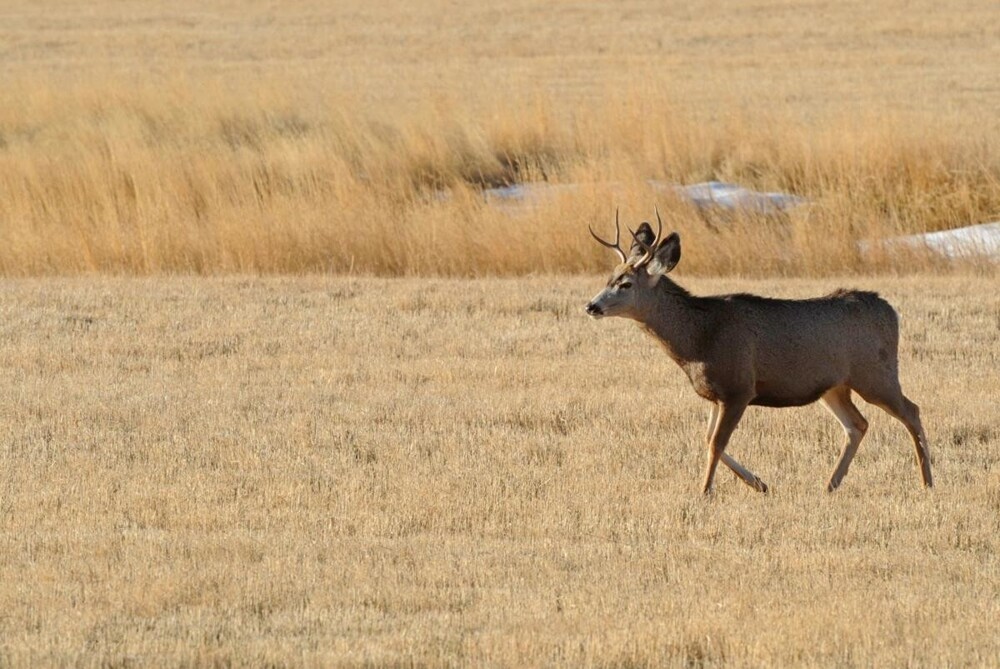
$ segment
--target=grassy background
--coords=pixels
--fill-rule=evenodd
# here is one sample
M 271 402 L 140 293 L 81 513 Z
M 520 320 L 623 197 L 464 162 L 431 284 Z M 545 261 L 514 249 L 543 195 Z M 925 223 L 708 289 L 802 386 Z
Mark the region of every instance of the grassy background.
M 590 321 L 581 312 L 600 279 L 539 278 L 486 280 L 260 279 L 7 280 L 0 323 L 0 663 L 6 666 L 71 665 L 480 666 L 990 666 L 1000 661 L 995 621 L 1000 615 L 1000 473 L 996 460 L 1000 305 L 996 290 L 973 278 L 919 278 L 848 282 L 882 291 L 902 313 L 901 377 L 904 389 L 920 405 L 931 444 L 937 488 L 922 490 L 909 438 L 898 422 L 859 401 L 872 426 L 840 491 L 824 491 L 844 438 L 839 424 L 818 405 L 792 410 L 750 409 L 730 446 L 733 454 L 771 485 L 772 494 L 758 495 L 723 470 L 711 499 L 700 496 L 707 406 L 653 341 L 624 320 Z M 684 282 L 698 292 L 744 290 L 789 296 L 816 295 L 843 281 L 698 281 Z
M 859 256 L 855 241 L 1000 219 L 999 17 L 991 4 L 719 2 L 707 10 L 683 3 L 216 2 L 12 2 L 0 9 L 0 454 L 0 665 L 171 665 L 952 666 L 1000 664 L 994 620 L 1000 617 L 1000 474 L 996 461 L 1000 309 L 991 265 L 947 264 L 926 254 Z M 698 495 L 707 408 L 658 348 L 628 323 L 584 321 L 581 305 L 599 289 L 610 258 L 585 232 L 587 223 L 607 232 L 616 205 L 630 224 L 649 215 L 656 199 L 684 240 L 683 282 L 697 291 L 748 291 L 795 297 L 828 292 L 853 270 L 913 274 L 846 282 L 883 292 L 901 311 L 903 388 L 923 409 L 938 488 L 923 491 L 905 432 L 879 411 L 861 406 L 872 425 L 850 474 L 835 496 L 822 492 L 843 440 L 839 426 L 820 408 L 750 411 L 732 441 L 733 452 L 772 487 L 758 497 L 723 471 L 710 500 Z M 649 190 L 647 179 L 690 183 L 714 178 L 806 196 L 813 204 L 777 219 L 704 217 Z M 507 183 L 583 184 L 514 213 L 483 201 L 482 187 Z M 810 276 L 782 281 L 689 278 L 726 273 Z M 247 279 L 246 273 L 311 273 L 305 277 Z M 216 279 L 110 275 L 234 274 Z
M 1000 90 L 992 64 L 1000 60 L 1000 17 L 989 4 L 722 2 L 703 12 L 683 3 L 373 3 L 267 2 L 198 3 L 180 2 L 6 3 L 0 24 L 5 82 L 0 98 L 0 273 L 7 275 L 354 271 L 384 275 L 490 275 L 594 271 L 608 260 L 585 232 L 587 223 L 607 229 L 616 205 L 633 225 L 658 203 L 686 239 L 686 270 L 703 274 L 823 275 L 855 270 L 917 271 L 947 268 L 929 254 L 860 256 L 856 240 L 963 226 L 1000 218 Z M 647 187 L 648 178 L 683 183 L 717 179 L 803 195 L 813 203 L 776 220 L 705 217 Z M 479 192 L 484 186 L 537 181 L 584 184 L 517 213 L 487 204 Z

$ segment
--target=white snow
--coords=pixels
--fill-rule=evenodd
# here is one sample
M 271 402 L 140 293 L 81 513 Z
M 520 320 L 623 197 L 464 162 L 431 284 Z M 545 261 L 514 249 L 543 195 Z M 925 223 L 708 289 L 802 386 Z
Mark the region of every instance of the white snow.
M 660 192 L 672 192 L 701 211 L 739 212 L 763 215 L 773 215 L 809 202 L 805 198 L 782 192 L 762 192 L 749 189 L 736 184 L 712 181 L 686 185 L 673 184 L 656 180 L 647 180 L 647 184 L 654 190 Z M 1000 262 L 1000 221 L 943 231 L 895 237 L 882 240 L 861 240 L 858 245 L 863 254 L 878 245 L 883 248 L 908 247 L 915 250 L 924 248 L 949 258 L 963 258 L 987 256 Z M 532 206 L 556 195 L 579 190 L 582 184 L 571 183 L 565 184 L 527 183 L 483 190 L 485 199 L 505 209 L 516 210 L 524 206 Z M 605 183 L 596 185 L 613 188 L 621 185 L 616 183 Z
M 1000 221 L 992 222 L 943 231 L 895 237 L 883 241 L 882 244 L 887 247 L 904 246 L 914 249 L 924 248 L 944 256 L 955 259 L 979 256 L 990 256 L 1000 261 Z M 871 244 L 862 245 L 863 252 Z
M 505 203 L 530 203 L 565 192 L 571 192 L 579 189 L 581 185 L 572 183 L 566 184 L 532 183 L 525 183 L 486 189 L 483 192 L 484 197 L 489 201 L 493 200 Z
M 659 190 L 673 189 L 679 196 L 689 201 L 698 208 L 704 210 L 711 208 L 760 214 L 772 214 L 807 203 L 805 198 L 781 192 L 761 192 L 745 188 L 735 184 L 713 181 L 683 186 L 672 185 L 659 182 L 648 182 L 655 188 Z
M 701 210 L 715 209 L 727 211 L 740 211 L 761 214 L 773 214 L 807 202 L 804 198 L 780 192 L 761 192 L 748 189 L 735 184 L 713 181 L 687 185 L 678 185 L 649 179 L 646 183 L 658 192 L 671 191 Z M 561 184 L 529 183 L 487 189 L 483 191 L 485 199 L 505 204 L 531 204 L 560 193 L 575 191 L 581 188 L 580 184 Z M 614 186 L 617 184 L 600 184 L 606 186 Z

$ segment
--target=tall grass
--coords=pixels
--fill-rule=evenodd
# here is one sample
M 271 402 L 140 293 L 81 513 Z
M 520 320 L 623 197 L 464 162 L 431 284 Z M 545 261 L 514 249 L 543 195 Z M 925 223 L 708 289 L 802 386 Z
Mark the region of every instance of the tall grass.
M 586 234 L 587 225 L 607 229 L 618 205 L 626 222 L 649 217 L 656 202 L 685 240 L 685 271 L 707 274 L 815 274 L 938 268 L 945 262 L 929 254 L 859 253 L 858 241 L 966 225 L 1000 217 L 1000 146 L 995 138 L 941 126 L 940 119 L 857 114 L 810 119 L 740 113 L 709 121 L 672 101 L 666 83 L 617 92 L 607 104 L 568 108 L 530 90 L 519 100 L 438 101 L 402 108 L 372 107 L 333 96 L 292 94 L 272 83 L 238 89 L 216 80 L 191 80 L 158 85 L 127 86 L 110 81 L 65 88 L 37 84 L 10 86 L 0 96 L 0 273 L 8 276 L 90 273 L 358 272 L 385 275 L 488 275 L 593 271 L 608 266 L 608 257 Z M 811 202 L 780 217 L 705 215 L 648 187 L 650 178 L 685 184 L 713 179 L 801 195 Z M 532 182 L 579 184 L 517 208 L 498 206 L 481 193 L 486 187 Z

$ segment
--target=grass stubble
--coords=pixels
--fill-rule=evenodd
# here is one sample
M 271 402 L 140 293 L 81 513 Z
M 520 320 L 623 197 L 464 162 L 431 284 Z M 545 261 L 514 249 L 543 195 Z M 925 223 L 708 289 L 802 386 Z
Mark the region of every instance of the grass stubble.
M 6 280 L 0 326 L 0 665 L 293 666 L 989 666 L 1000 660 L 995 621 L 1000 615 L 1000 424 L 997 420 L 1000 302 L 990 284 L 973 277 L 917 277 L 858 280 L 685 280 L 698 293 L 744 290 L 795 297 L 818 294 L 844 284 L 879 289 L 902 313 L 901 379 L 906 392 L 920 404 L 930 438 L 937 488 L 923 490 L 904 429 L 872 406 L 861 407 L 873 425 L 843 486 L 832 496 L 823 490 L 844 438 L 837 422 L 819 407 L 749 411 L 730 448 L 773 488 L 765 497 L 723 474 L 711 499 L 699 495 L 707 407 L 656 344 L 628 322 L 587 320 L 581 307 L 601 283 L 600 277 L 496 279 L 228 278 Z
M 998 20 L 993 4 L 728 2 L 703 12 L 689 3 L 474 3 L 176 2 L 35 3 L 12 0 L 0 19 L 0 289 L 0 666 L 264 666 L 985 666 L 998 664 L 1000 500 L 996 266 L 977 260 L 949 263 L 926 253 L 860 255 L 857 241 L 997 220 L 1000 207 Z M 616 205 L 628 223 L 649 217 L 654 200 L 684 239 L 684 283 L 700 292 L 740 290 L 803 297 L 847 285 L 882 291 L 902 313 L 902 385 L 923 410 L 938 488 L 922 491 L 906 433 L 879 410 L 861 407 L 873 425 L 843 487 L 833 496 L 822 491 L 844 437 L 823 409 L 751 410 L 733 439 L 733 452 L 773 487 L 764 497 L 722 475 L 710 500 L 697 494 L 706 408 L 657 346 L 626 322 L 588 322 L 579 310 L 599 286 L 609 258 L 585 233 L 587 223 L 606 234 Z M 811 203 L 778 219 L 704 216 L 648 188 L 649 179 L 685 184 L 714 179 L 805 196 Z M 577 185 L 515 211 L 483 200 L 485 186 L 535 182 Z M 799 279 L 709 279 L 719 274 Z

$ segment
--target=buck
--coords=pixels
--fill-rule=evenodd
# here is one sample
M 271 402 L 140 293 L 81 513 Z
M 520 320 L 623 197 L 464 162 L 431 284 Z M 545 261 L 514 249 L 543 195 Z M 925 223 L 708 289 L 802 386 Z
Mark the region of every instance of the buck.
M 869 425 L 852 400 L 852 391 L 903 423 L 914 441 L 917 462 L 924 486 L 932 486 L 929 451 L 917 405 L 903 395 L 898 378 L 898 317 L 891 305 L 874 292 L 839 290 L 824 297 L 800 300 L 774 299 L 745 294 L 696 297 L 666 276 L 681 260 L 680 238 L 676 231 L 661 239 L 662 221 L 657 210 L 658 231 L 655 235 L 646 221 L 633 234 L 629 254 L 620 247 L 621 233 L 616 210 L 616 236 L 613 244 L 589 232 L 599 243 L 615 251 L 622 262 L 613 271 L 605 288 L 586 305 L 586 313 L 595 318 L 618 316 L 635 320 L 654 337 L 686 374 L 697 394 L 712 403 L 707 434 L 708 455 L 702 492 L 709 494 L 720 461 L 753 489 L 768 492 L 764 482 L 725 452 L 732 434 L 748 406 L 783 407 L 805 406 L 819 400 L 842 424 L 848 438 L 826 488 L 833 492 L 841 483 Z

